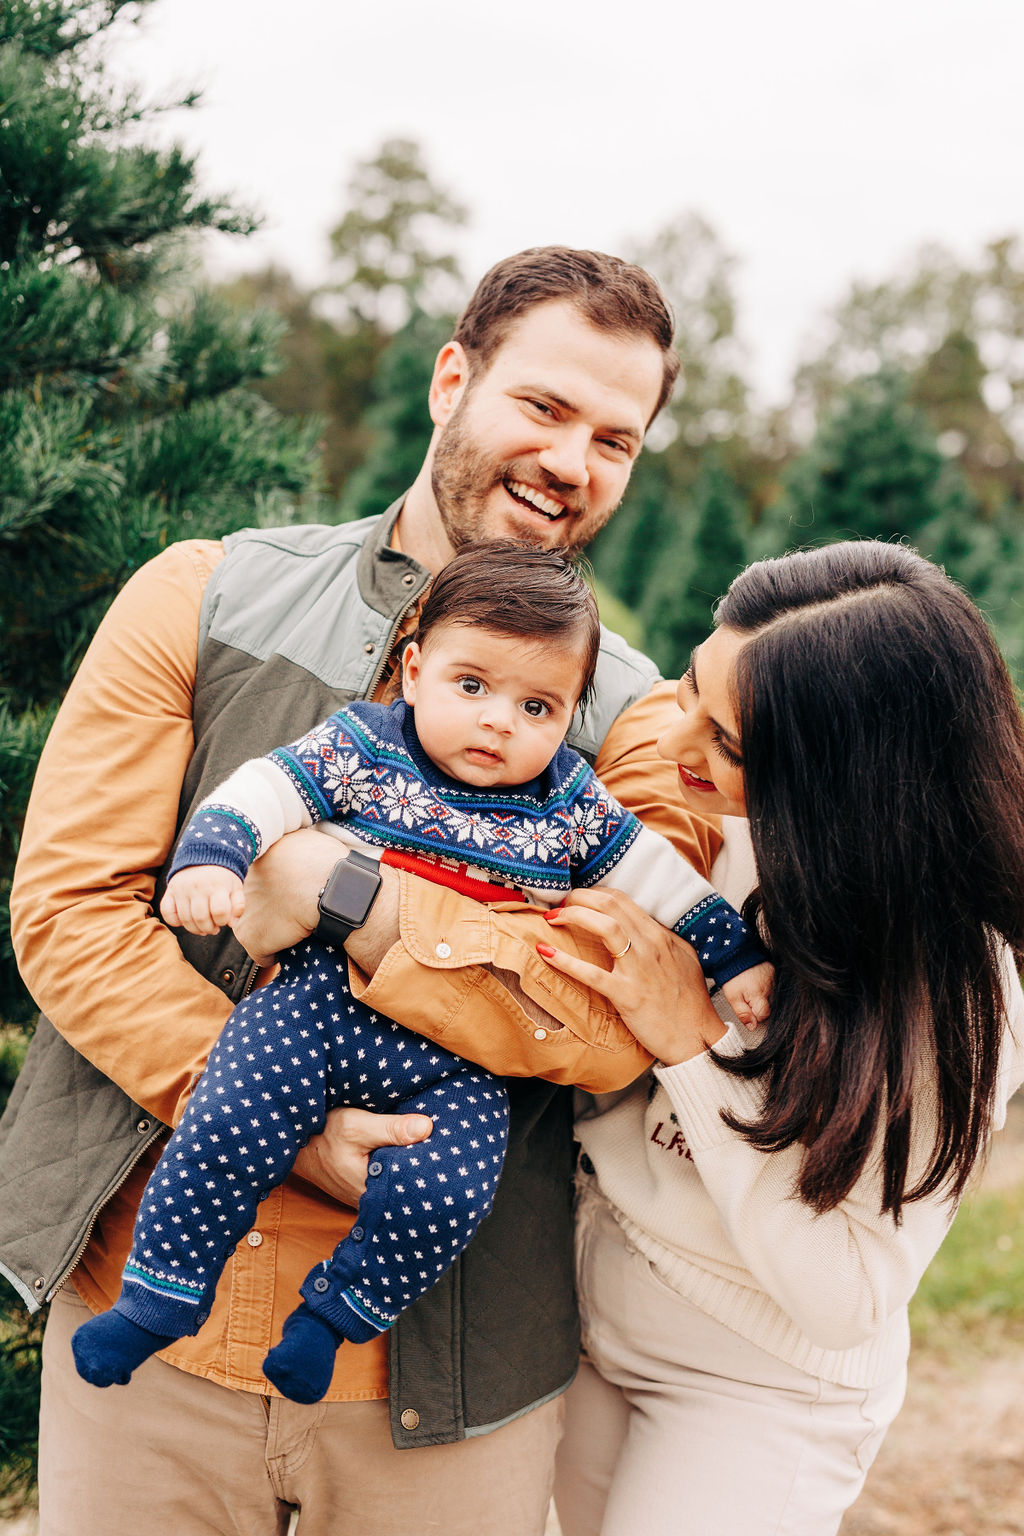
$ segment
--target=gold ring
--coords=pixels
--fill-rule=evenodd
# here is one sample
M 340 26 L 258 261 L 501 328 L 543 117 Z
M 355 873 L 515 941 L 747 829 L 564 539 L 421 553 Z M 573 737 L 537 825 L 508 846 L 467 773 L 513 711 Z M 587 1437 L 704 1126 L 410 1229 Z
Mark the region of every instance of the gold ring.
M 631 948 L 631 939 L 628 939 L 626 945 L 623 950 L 617 953 L 612 953 L 611 958 L 615 961 L 625 956 Z

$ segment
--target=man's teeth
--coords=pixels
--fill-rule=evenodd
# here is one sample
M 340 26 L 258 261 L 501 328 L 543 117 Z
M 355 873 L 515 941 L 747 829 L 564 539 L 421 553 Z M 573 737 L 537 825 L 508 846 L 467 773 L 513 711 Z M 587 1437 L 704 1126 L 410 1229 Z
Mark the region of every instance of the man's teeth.
M 545 516 L 553 519 L 561 515 L 565 509 L 563 504 L 552 500 L 546 497 L 539 491 L 520 482 L 507 482 L 509 490 L 518 498 L 526 501 L 533 506 Z

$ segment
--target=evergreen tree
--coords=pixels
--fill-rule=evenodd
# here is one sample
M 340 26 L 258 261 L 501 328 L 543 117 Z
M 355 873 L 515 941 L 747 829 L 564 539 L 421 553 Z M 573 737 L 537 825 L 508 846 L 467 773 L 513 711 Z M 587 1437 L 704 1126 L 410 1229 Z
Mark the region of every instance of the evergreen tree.
M 133 94 L 118 91 L 105 71 L 100 40 L 109 26 L 134 16 L 151 0 L 6 0 L 0 8 L 0 804 L 0 903 L 5 919 L 0 941 L 0 1064 L 7 1079 L 23 1040 L 11 1027 L 28 1021 L 29 1002 L 14 973 L 6 913 L 12 866 L 34 764 L 55 708 L 104 610 L 133 569 L 176 537 L 221 534 L 244 524 L 288 517 L 290 499 L 310 488 L 314 472 L 312 431 L 284 420 L 246 385 L 272 371 L 279 321 L 234 312 L 203 294 L 188 295 L 185 235 L 201 229 L 247 233 L 253 221 L 198 192 L 194 163 L 178 149 L 151 149 L 141 141 L 149 111 Z M 39 1335 L 18 1304 L 0 1320 L 0 1498 L 22 1491 L 31 1477 Z
M 657 564 L 686 537 L 684 521 L 685 494 L 675 485 L 670 466 L 665 456 L 647 449 L 640 457 L 633 472 L 623 505 L 594 541 L 589 554 L 596 576 L 614 596 L 631 609 L 637 609 Z
M 342 503 L 346 517 L 355 518 L 381 513 L 408 489 L 421 467 L 433 431 L 428 409 L 428 393 L 438 352 L 452 336 L 454 317 L 428 314 L 416 307 L 382 354 L 373 385 L 373 402 L 365 420 L 372 440 L 367 460 L 353 475 Z
M 676 541 L 659 560 L 643 598 L 641 610 L 648 652 L 666 676 L 677 677 L 686 669 L 691 651 L 706 638 L 712 624 L 714 605 L 746 562 L 746 511 L 733 483 L 715 456 L 705 461 L 693 492 L 689 521 L 692 532 L 690 539 Z
M 763 553 L 780 553 L 789 548 L 859 537 L 888 540 L 904 538 L 921 545 L 924 529 L 937 522 L 969 523 L 977 512 L 958 473 L 940 453 L 933 430 L 920 410 L 910 403 L 908 378 L 892 369 L 856 381 L 846 390 L 835 409 L 823 419 L 811 444 L 790 468 L 782 497 L 766 512 L 758 532 L 758 544 Z

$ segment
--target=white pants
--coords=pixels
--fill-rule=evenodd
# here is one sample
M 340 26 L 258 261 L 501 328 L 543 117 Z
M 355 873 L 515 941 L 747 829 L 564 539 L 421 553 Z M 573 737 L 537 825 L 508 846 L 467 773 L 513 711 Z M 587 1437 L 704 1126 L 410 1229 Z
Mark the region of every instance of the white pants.
M 832 1536 L 861 1488 L 867 1471 L 904 1398 L 906 1371 L 869 1390 L 842 1387 L 821 1380 L 780 1361 L 692 1306 L 654 1272 L 648 1260 L 630 1245 L 593 1180 L 581 1175 L 577 1244 L 586 1359 L 568 1396 L 566 1429 L 558 1457 L 555 1498 L 563 1536 Z

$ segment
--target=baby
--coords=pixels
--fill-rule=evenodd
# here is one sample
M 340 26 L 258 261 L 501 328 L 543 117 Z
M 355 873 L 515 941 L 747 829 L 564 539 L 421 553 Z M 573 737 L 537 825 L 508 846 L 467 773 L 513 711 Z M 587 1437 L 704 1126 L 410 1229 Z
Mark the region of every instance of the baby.
M 556 552 L 503 543 L 473 546 L 459 554 L 434 580 L 402 662 L 402 700 L 390 705 L 354 701 L 294 744 L 245 764 L 201 804 L 182 834 L 160 910 L 167 923 L 207 934 L 241 916 L 249 864 L 286 832 L 320 822 L 361 851 L 340 863 L 321 897 L 328 909 L 331 881 L 356 869 L 375 895 L 373 853 L 485 898 L 558 903 L 573 886 L 615 886 L 696 947 L 705 975 L 722 988 L 742 1023 L 766 1018 L 773 971 L 740 916 L 662 839 L 616 802 L 563 737 L 591 691 L 601 638 L 596 605 L 581 575 Z M 150 1355 L 202 1326 L 226 1259 L 254 1222 L 259 1201 L 287 1176 L 298 1152 L 338 1104 L 429 1115 L 434 1129 L 424 1144 L 383 1148 L 372 1158 L 354 1226 L 331 1255 L 314 1268 L 263 1367 L 270 1382 L 293 1401 L 316 1402 L 327 1391 L 341 1340 L 364 1341 L 383 1331 L 454 1262 L 491 1208 L 505 1150 L 508 1100 L 501 1080 L 361 1005 L 350 993 L 343 936 L 322 931 L 283 955 L 279 975 L 236 1006 L 144 1193 L 118 1301 L 75 1331 L 73 1346 L 78 1373 L 99 1387 L 122 1382 Z

